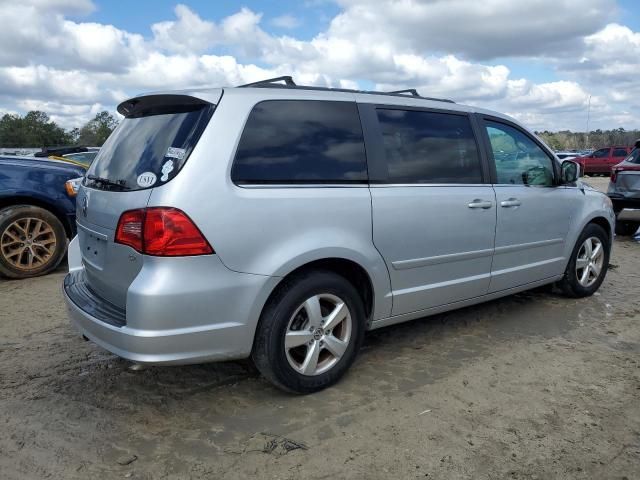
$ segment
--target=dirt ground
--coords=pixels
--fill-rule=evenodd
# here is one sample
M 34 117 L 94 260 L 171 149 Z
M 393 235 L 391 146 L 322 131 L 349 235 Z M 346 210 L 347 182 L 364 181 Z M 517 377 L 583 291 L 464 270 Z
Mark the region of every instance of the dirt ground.
M 69 326 L 60 292 L 64 271 L 29 281 L 0 281 L 0 479 L 54 478 L 215 479 L 225 478 L 296 479 L 302 478 L 425 479 L 640 479 L 640 239 L 616 239 L 611 262 L 614 266 L 599 292 L 589 299 L 573 300 L 539 290 L 369 333 L 360 356 L 343 381 L 328 390 L 309 396 L 289 396 L 269 386 L 246 362 L 132 370 L 130 364 L 81 339 Z

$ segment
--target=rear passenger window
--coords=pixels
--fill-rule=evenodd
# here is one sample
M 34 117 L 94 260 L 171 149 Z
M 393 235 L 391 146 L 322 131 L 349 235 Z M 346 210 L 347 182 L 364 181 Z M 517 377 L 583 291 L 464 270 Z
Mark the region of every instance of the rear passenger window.
M 241 137 L 232 170 L 232 180 L 240 184 L 265 183 L 278 184 L 301 183 L 366 183 L 368 179 L 363 135 L 357 108 L 355 102 L 302 101 L 294 100 L 275 100 L 261 102 L 253 108 Z
M 388 171 L 388 183 L 448 183 L 461 184 L 482 183 L 482 173 L 479 155 L 469 118 L 461 115 L 423 111 L 392 109 L 385 108 L 376 110 L 382 132 Z

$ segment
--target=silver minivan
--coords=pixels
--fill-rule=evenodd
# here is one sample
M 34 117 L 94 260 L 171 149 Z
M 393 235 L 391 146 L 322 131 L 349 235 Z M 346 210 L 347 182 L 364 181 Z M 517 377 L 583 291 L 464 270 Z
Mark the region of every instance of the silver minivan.
M 117 109 L 125 117 L 100 151 L 79 188 L 77 207 L 78 234 L 69 247 L 70 270 L 63 288 L 72 321 L 82 335 L 119 356 L 135 362 L 160 365 L 251 358 L 265 377 L 281 388 L 298 393 L 313 392 L 335 383 L 353 363 L 366 331 L 481 302 L 555 282 L 570 297 L 593 295 L 607 272 L 615 218 L 609 199 L 577 179 L 577 163 L 559 161 L 542 141 L 511 117 L 445 100 L 420 97 L 415 90 L 386 93 L 299 86 L 288 76 L 238 87 L 158 93 L 139 96 L 123 102 Z

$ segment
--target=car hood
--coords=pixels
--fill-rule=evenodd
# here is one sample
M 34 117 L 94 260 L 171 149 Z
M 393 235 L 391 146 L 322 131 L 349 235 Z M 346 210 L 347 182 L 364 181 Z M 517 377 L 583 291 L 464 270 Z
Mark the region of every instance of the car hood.
M 82 167 L 73 164 L 55 160 L 26 157 L 14 157 L 2 156 L 0 159 L 0 165 L 7 165 L 18 166 L 26 168 L 32 168 L 53 170 L 67 173 L 71 175 L 84 176 L 86 169 Z

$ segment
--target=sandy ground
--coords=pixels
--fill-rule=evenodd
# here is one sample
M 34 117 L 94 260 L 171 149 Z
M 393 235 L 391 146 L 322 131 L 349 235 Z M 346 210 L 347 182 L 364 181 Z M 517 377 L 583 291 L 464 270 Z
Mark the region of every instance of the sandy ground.
M 589 299 L 573 300 L 539 290 L 369 333 L 357 363 L 337 386 L 315 395 L 300 397 L 283 394 L 261 379 L 247 362 L 131 370 L 126 362 L 81 339 L 68 324 L 60 292 L 63 270 L 46 277 L 25 281 L 0 281 L 0 479 L 58 478 L 62 479 L 113 478 L 160 479 L 242 478 L 289 479 L 305 478 L 480 479 L 640 479 L 640 239 L 616 239 L 609 273 L 600 291 Z

